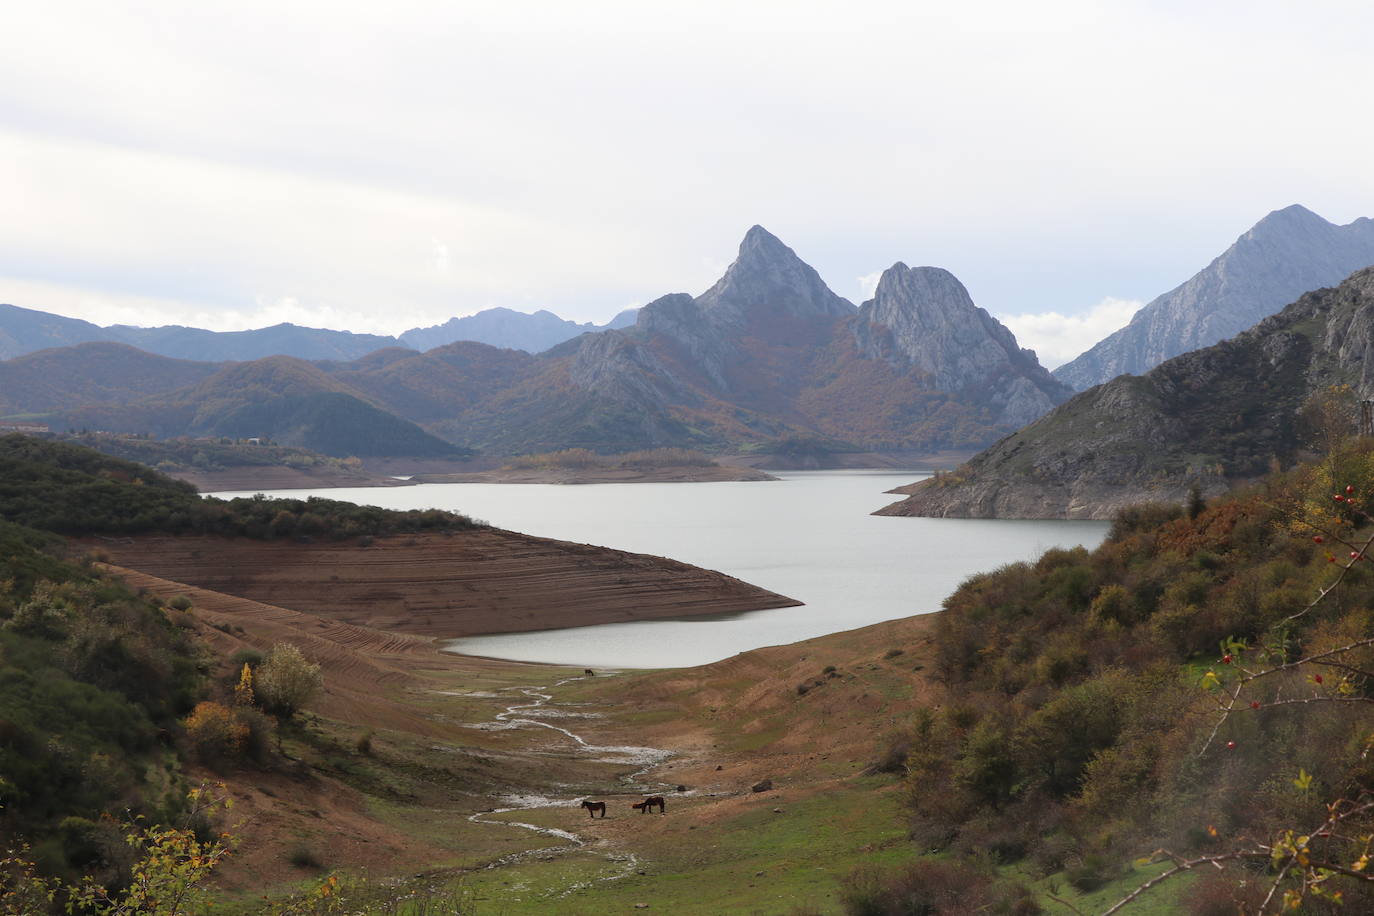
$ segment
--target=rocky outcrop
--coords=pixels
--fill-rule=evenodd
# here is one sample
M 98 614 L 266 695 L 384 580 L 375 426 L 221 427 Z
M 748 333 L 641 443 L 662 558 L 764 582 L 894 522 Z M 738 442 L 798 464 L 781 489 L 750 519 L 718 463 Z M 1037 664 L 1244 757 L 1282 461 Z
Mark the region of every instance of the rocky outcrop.
M 695 300 L 717 326 L 744 327 L 778 319 L 834 319 L 853 315 L 856 306 L 829 290 L 816 271 L 797 256 L 794 251 L 762 227 L 755 224 L 747 233 L 740 246 L 737 258 L 717 283 Z
M 1126 373 L 1141 374 L 1171 357 L 1209 345 L 1243 331 L 1308 291 L 1339 283 L 1354 271 L 1374 264 L 1374 220 L 1364 217 L 1344 226 L 1335 225 L 1297 204 L 1269 214 L 1209 265 L 1185 283 L 1145 305 L 1128 324 L 1052 374 L 1079 391 Z
M 1374 267 L 1356 273 L 1338 287 L 1312 292 L 1238 337 L 1167 361 L 1142 376 L 1122 376 L 1074 397 L 1032 425 L 996 443 L 955 472 L 902 488 L 909 497 L 878 512 L 885 515 L 1022 518 L 1110 518 L 1120 506 L 1148 500 L 1180 501 L 1193 486 L 1206 495 L 1265 472 L 1273 463 L 1288 464 L 1302 447 L 1296 414 L 1313 391 L 1348 383 L 1360 398 L 1374 397 Z
M 882 274 L 873 299 L 863 304 L 850 327 L 862 356 L 913 368 L 929 377 L 934 389 L 965 394 L 993 411 L 997 422 L 1016 428 L 1033 421 L 1072 394 L 1067 386 L 1055 380 L 1038 362 L 1033 351 L 1020 349 L 1012 333 L 985 310 L 975 306 L 964 285 L 948 271 L 934 267 L 909 268 L 900 261 Z

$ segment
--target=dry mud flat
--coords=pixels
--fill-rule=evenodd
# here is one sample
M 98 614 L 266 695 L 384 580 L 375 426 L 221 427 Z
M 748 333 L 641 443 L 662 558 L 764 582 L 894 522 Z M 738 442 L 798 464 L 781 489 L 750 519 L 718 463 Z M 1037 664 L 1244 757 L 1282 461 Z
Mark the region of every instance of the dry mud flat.
M 799 602 L 723 574 L 663 558 L 524 535 L 497 529 L 378 538 L 367 547 L 353 541 L 308 543 L 208 537 L 144 537 L 89 544 L 112 563 L 158 577 L 358 626 L 442 638 L 735 612 L 793 606 Z

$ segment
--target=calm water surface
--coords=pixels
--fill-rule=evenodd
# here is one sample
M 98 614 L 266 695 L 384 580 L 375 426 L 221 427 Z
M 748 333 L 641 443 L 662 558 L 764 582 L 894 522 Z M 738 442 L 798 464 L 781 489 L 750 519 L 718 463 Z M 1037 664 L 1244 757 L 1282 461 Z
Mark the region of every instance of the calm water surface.
M 451 641 L 447 648 L 463 653 L 592 667 L 667 667 L 702 664 L 758 647 L 781 644 L 938 609 L 943 599 L 967 576 L 1035 556 L 1051 546 L 1098 545 L 1109 526 L 1104 522 L 880 518 L 867 514 L 896 499 L 883 491 L 920 479 L 921 473 L 881 471 L 776 472 L 782 481 L 669 484 L 540 485 L 454 484 L 274 492 L 280 496 L 316 495 L 393 508 L 438 508 L 459 511 L 501 527 L 536 535 L 664 556 L 723 572 L 804 602 L 804 606 L 717 617 L 602 625 L 561 630 L 474 637 Z

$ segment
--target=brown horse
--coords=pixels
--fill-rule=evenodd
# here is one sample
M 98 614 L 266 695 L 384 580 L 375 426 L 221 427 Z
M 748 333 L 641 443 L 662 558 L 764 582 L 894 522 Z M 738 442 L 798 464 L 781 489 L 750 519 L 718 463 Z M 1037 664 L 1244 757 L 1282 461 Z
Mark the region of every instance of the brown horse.
M 601 817 L 605 819 L 607 807 L 606 802 L 595 802 L 588 800 L 584 800 L 580 806 L 588 810 L 590 817 L 596 817 L 596 812 L 600 812 Z
M 661 796 L 652 796 L 645 798 L 642 802 L 633 804 L 632 808 L 639 810 L 641 814 L 646 813 L 652 808 L 656 806 L 659 810 L 661 814 L 666 814 L 666 808 L 665 799 Z

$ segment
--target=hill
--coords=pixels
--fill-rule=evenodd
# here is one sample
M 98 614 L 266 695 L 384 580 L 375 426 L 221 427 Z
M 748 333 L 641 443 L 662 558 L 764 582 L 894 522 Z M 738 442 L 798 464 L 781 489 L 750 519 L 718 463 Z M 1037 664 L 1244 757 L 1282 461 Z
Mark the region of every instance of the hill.
M 122 405 L 196 384 L 213 374 L 219 368 L 213 363 L 176 360 L 151 354 L 123 344 L 92 342 L 69 347 L 47 349 L 0 363 L 0 414 L 59 412 L 66 409 L 95 404 Z
M 71 428 L 95 428 L 114 432 L 149 433 L 160 438 L 199 436 L 239 438 L 265 438 L 334 456 L 395 456 L 430 457 L 463 455 L 465 450 L 430 435 L 411 422 L 388 412 L 352 387 L 334 379 L 313 364 L 288 357 L 273 357 L 252 362 L 226 364 L 191 386 L 115 405 L 80 406 L 53 413 L 50 422 Z
M 1304 207 L 1295 205 L 1270 213 L 1191 279 L 1147 304 L 1132 319 L 1128 326 L 1108 336 L 1082 355 L 1053 371 L 1056 378 L 1081 391 L 1124 374 L 1141 374 L 1174 356 L 1209 345 L 1248 329 L 1307 291 L 1338 284 L 1353 272 L 1374 264 L 1374 220 L 1364 217 L 1344 226 L 1334 225 Z
M 1109 518 L 1122 506 L 1146 500 L 1182 501 L 1194 486 L 1206 496 L 1294 461 L 1304 448 L 1299 414 L 1315 395 L 1334 386 L 1351 386 L 1344 415 L 1336 418 L 1344 434 L 1354 432 L 1357 416 L 1354 401 L 1374 396 L 1368 353 L 1374 336 L 1374 268 L 1356 273 L 1338 287 L 1314 291 L 1234 339 L 1169 360 L 1142 376 L 1124 376 L 1078 395 L 1034 423 L 981 452 L 957 471 L 904 488 L 908 498 L 879 511 L 886 515 L 1025 518 Z

